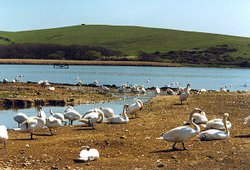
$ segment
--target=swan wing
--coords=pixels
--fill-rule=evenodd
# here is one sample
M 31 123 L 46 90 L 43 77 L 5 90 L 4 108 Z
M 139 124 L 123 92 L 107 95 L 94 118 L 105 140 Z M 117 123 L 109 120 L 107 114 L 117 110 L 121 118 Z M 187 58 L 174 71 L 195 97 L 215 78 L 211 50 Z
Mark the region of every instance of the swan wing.
M 201 141 L 217 140 L 220 140 L 228 138 L 230 136 L 227 133 L 216 129 L 210 129 L 205 131 L 204 131 L 199 134 L 199 137 Z

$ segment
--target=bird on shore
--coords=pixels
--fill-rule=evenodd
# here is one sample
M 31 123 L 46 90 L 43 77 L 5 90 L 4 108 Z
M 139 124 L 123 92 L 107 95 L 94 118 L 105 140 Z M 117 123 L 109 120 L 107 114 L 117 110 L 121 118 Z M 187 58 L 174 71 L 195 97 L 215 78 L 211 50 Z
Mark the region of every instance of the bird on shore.
M 92 110 L 91 110 L 85 113 L 78 121 L 79 121 L 88 125 L 89 126 L 91 126 L 94 130 L 94 124 L 97 123 L 102 123 L 104 118 L 104 113 L 101 111 L 97 111 L 100 109 L 94 109 Z
M 219 118 L 215 118 L 217 119 L 212 119 L 208 121 L 204 127 L 206 130 L 211 129 L 225 130 L 225 125 L 224 127 L 223 119 Z M 230 121 L 227 120 L 226 122 L 228 130 L 229 129 L 231 129 L 232 125 Z
M 222 140 L 226 139 L 230 137 L 230 133 L 228 128 L 227 125 L 227 119 L 229 118 L 229 114 L 227 113 L 225 113 L 223 117 L 223 122 L 225 129 L 225 131 L 223 131 L 216 129 L 211 129 L 201 132 L 199 135 L 200 140 L 203 141 L 218 140 Z
M 18 129 L 20 126 L 20 124 L 27 120 L 29 118 L 26 114 L 22 113 L 17 113 L 17 114 L 13 116 L 13 118 L 18 124 Z
M 8 133 L 7 129 L 5 125 L 0 125 L 0 141 L 3 142 L 4 146 L 3 148 L 6 148 L 6 141 L 8 138 Z
M 90 147 L 88 146 L 82 146 L 81 149 L 79 157 L 80 156 L 78 159 L 79 161 L 83 161 L 86 162 L 95 160 L 99 159 L 99 151 L 96 149 L 90 149 Z
M 52 136 L 53 135 L 52 130 L 53 129 L 55 129 L 61 126 L 62 122 L 61 120 L 54 117 L 55 116 L 51 116 L 48 118 L 46 118 L 46 122 L 45 127 L 46 125 L 49 129 Z
M 107 118 L 108 123 L 113 124 L 125 124 L 129 122 L 129 119 L 126 113 L 129 106 L 128 104 L 125 104 L 123 108 L 123 112 L 119 115 L 115 115 L 111 117 Z
M 193 116 L 193 121 L 194 123 L 199 125 L 200 124 L 206 124 L 208 120 L 204 111 L 200 112 L 202 113 L 194 113 Z M 185 122 L 184 121 L 184 125 L 186 125 L 190 124 L 189 120 Z
M 129 105 L 127 109 L 127 114 L 130 115 L 132 115 L 135 119 L 137 116 L 138 111 L 142 110 L 143 106 L 143 102 L 140 100 L 136 100 L 136 102 Z
M 196 124 L 193 121 L 193 114 L 195 113 L 199 113 L 203 112 L 200 110 L 202 109 L 196 108 L 190 113 L 189 119 L 190 123 L 195 127 L 193 128 L 192 128 L 188 126 L 181 126 L 173 129 L 165 133 L 164 133 L 162 137 L 156 139 L 162 139 L 170 142 L 174 142 L 173 147 L 172 145 L 172 150 L 179 150 L 175 147 L 176 145 L 176 143 L 182 143 L 183 149 L 186 150 L 186 147 L 184 146 L 184 142 L 198 135 L 200 131 L 200 127 Z
M 243 120 L 245 120 L 244 124 L 248 127 L 250 127 L 250 116 L 247 117 Z
M 68 119 L 69 121 L 69 125 L 73 125 L 73 121 L 78 120 L 83 116 L 71 106 L 70 106 L 64 111 L 64 115 L 65 119 Z
M 55 113 L 51 110 L 53 109 L 51 109 L 49 110 L 51 115 L 56 118 L 61 120 L 63 124 L 64 122 L 66 125 L 66 121 L 63 113 L 58 113 L 60 112 Z
M 157 86 L 155 86 L 155 92 L 156 94 L 160 94 L 161 91 L 159 87 Z
M 190 92 L 191 88 L 190 89 L 190 84 L 188 83 L 186 88 L 185 88 L 183 93 L 180 94 L 179 99 L 181 102 L 182 105 L 184 100 L 185 101 L 186 101 L 188 105 L 188 97 L 190 96 Z
M 104 107 L 100 107 L 99 111 L 100 109 L 104 114 L 105 118 L 111 117 L 114 116 L 114 110 L 112 108 Z M 98 111 L 98 110 L 97 109 L 97 111 Z

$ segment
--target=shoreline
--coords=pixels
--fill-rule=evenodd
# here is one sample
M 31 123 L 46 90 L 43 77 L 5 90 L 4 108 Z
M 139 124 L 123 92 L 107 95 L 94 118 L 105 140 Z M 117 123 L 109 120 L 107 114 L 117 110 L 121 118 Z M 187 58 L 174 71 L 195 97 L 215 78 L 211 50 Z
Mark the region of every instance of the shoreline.
M 217 65 L 219 66 L 211 65 L 212 66 L 206 65 L 189 64 L 171 63 L 157 62 L 137 61 L 110 61 L 90 60 L 62 60 L 42 59 L 0 59 L 0 65 L 8 64 L 25 65 L 74 65 L 78 66 L 85 65 L 107 66 L 136 66 L 155 67 L 192 67 L 211 68 L 235 68 L 248 69 L 250 68 L 239 67 L 232 65 Z

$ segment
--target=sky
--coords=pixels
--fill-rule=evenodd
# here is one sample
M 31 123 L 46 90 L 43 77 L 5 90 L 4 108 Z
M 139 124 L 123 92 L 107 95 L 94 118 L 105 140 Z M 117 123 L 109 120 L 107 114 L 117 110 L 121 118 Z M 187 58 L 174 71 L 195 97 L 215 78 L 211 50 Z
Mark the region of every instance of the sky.
M 171 29 L 191 31 L 215 33 L 220 34 L 250 37 L 250 0 L 0 0 L 0 31 L 17 31 L 52 28 L 83 24 L 106 25 L 124 25 L 139 26 Z

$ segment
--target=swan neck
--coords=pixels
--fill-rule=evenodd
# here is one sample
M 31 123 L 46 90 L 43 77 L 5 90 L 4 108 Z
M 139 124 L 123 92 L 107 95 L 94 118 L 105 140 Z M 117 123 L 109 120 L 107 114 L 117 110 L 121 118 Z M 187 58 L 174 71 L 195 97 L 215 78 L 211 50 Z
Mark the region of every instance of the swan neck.
M 99 113 L 98 116 L 98 121 L 96 121 L 101 123 L 102 121 L 103 123 L 104 115 L 103 113 Z
M 223 123 L 225 128 L 225 132 L 229 135 L 229 130 L 227 126 L 227 116 L 224 116 L 223 119 Z
M 193 122 L 193 114 L 196 112 L 192 112 L 189 117 L 189 120 L 191 124 L 192 125 L 196 128 L 194 128 L 199 134 L 200 130 L 200 127 L 196 124 Z

